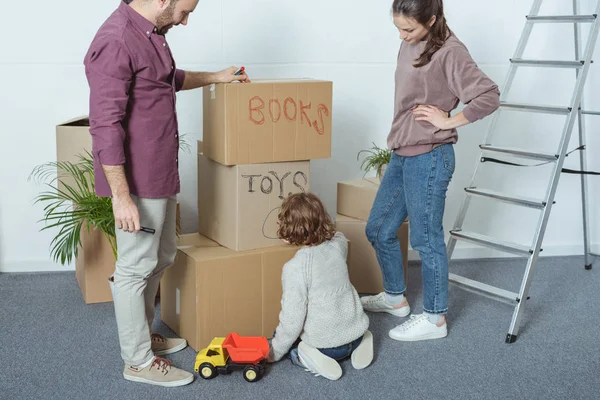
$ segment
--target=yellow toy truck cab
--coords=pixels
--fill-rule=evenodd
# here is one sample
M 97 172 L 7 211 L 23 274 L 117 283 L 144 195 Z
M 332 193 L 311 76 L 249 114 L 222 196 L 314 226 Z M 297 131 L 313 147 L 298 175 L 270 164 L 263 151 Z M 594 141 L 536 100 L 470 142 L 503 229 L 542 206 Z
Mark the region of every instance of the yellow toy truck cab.
M 221 366 L 225 366 L 228 358 L 228 354 L 226 350 L 221 346 L 226 338 L 214 338 L 209 345 L 209 346 L 201 350 L 197 355 L 194 370 L 201 372 L 199 369 L 200 365 L 204 363 L 209 363 L 216 367 Z
M 211 379 L 220 374 L 228 374 L 235 370 L 243 370 L 243 374 L 246 381 L 253 382 L 260 380 L 265 371 L 269 347 L 266 337 L 245 337 L 241 336 L 236 333 L 231 333 L 225 338 L 214 338 L 209 345 L 198 353 L 195 362 L 194 369 L 203 379 Z

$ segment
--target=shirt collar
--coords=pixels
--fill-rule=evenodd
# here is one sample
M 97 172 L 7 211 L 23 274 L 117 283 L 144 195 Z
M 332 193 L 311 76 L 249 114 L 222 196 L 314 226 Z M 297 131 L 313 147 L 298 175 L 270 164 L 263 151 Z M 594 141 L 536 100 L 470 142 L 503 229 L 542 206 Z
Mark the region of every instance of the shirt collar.
M 119 10 L 126 15 L 128 19 L 148 37 L 150 37 L 153 32 L 156 32 L 156 28 L 153 23 L 149 21 L 144 17 L 127 4 L 131 1 L 126 0 L 122 0 L 119 7 Z

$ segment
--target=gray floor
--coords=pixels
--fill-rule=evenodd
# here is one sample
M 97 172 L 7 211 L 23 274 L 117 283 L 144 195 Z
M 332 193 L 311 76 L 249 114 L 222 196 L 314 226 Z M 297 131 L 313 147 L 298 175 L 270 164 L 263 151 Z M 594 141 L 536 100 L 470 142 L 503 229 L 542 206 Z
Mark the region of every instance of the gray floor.
M 260 383 L 247 384 L 239 373 L 206 381 L 199 379 L 184 388 L 166 389 L 123 381 L 112 304 L 84 305 L 73 273 L 37 274 L 0 274 L 0 327 L 1 361 L 0 399 L 135 399 L 148 398 L 183 399 L 201 398 L 206 399 L 364 399 L 600 399 L 600 348 L 599 309 L 600 266 L 597 262 L 593 271 L 584 271 L 581 257 L 542 259 L 537 270 L 521 331 L 516 343 L 507 346 L 504 342 L 513 307 L 451 287 L 450 294 L 449 336 L 445 339 L 427 342 L 401 343 L 387 338 L 387 331 L 402 320 L 391 316 L 375 315 L 371 317 L 371 329 L 375 334 L 376 358 L 373 365 L 364 371 L 354 371 L 348 361 L 343 363 L 344 376 L 337 383 L 314 377 L 286 361 L 273 365 Z M 516 291 L 523 271 L 523 262 L 494 260 L 486 261 L 455 262 L 450 270 Z M 409 299 L 417 313 L 421 308 L 419 265 L 409 269 Z M 195 353 L 189 348 L 170 357 L 176 365 L 192 370 Z M 169 329 L 157 320 L 155 327 L 158 332 L 169 334 Z

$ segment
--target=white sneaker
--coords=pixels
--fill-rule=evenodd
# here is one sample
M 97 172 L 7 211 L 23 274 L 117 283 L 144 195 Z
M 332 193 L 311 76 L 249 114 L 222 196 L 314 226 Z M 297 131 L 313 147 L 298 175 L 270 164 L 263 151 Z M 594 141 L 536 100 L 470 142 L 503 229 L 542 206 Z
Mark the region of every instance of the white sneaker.
M 405 306 L 393 306 L 388 303 L 385 298 L 385 293 L 383 292 L 374 296 L 366 296 L 361 298 L 361 302 L 365 311 L 376 312 L 385 312 L 395 316 L 402 317 L 407 317 L 410 313 L 410 307 L 408 304 Z
M 298 357 L 301 363 L 305 366 L 306 370 L 313 373 L 318 376 L 322 376 L 331 380 L 338 380 L 342 375 L 342 370 L 338 362 L 322 353 L 317 349 L 308 345 L 304 342 L 300 342 L 298 348 Z
M 389 332 L 389 337 L 395 340 L 402 341 L 416 341 L 443 338 L 447 336 L 447 324 L 445 323 L 441 326 L 431 323 L 425 313 L 418 315 L 412 315 L 408 321 L 396 327 Z

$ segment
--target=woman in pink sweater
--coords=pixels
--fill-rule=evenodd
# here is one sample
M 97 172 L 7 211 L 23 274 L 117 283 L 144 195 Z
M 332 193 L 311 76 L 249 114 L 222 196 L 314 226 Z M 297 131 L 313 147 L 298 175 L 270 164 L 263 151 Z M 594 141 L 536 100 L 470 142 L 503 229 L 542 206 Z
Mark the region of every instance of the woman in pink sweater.
M 395 111 L 388 142 L 393 153 L 377 194 L 366 229 L 366 233 L 375 250 L 383 273 L 384 293 L 361 298 L 364 309 L 373 312 L 384 312 L 404 318 L 411 312 L 408 302 L 404 295 L 406 289 L 397 232 L 402 222 L 409 216 L 411 246 L 420 253 L 422 263 L 423 289 L 423 312 L 388 332 L 391 338 L 402 341 L 412 341 L 441 338 L 447 336 L 446 314 L 448 310 L 448 263 L 442 223 L 447 189 L 455 168 L 453 144 L 457 142 L 457 128 L 484 118 L 500 107 L 498 86 L 481 71 L 471 57 L 466 47 L 449 29 L 444 16 L 442 0 L 394 0 L 392 8 L 394 22 L 400 33 L 401 42 L 395 77 Z M 462 111 L 450 116 L 460 102 L 467 105 Z

